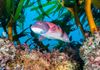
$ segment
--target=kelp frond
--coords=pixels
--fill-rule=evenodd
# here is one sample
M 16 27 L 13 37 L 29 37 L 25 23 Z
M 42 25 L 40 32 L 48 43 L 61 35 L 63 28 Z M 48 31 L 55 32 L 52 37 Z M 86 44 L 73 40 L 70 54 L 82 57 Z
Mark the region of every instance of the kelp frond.
M 8 23 L 8 37 L 12 42 L 13 38 L 12 33 L 12 29 L 13 19 L 11 15 L 9 22 Z
M 91 0 L 85 0 L 85 10 L 87 17 L 90 28 L 91 32 L 94 33 L 94 31 L 97 31 L 97 28 L 95 23 L 93 17 L 91 9 Z

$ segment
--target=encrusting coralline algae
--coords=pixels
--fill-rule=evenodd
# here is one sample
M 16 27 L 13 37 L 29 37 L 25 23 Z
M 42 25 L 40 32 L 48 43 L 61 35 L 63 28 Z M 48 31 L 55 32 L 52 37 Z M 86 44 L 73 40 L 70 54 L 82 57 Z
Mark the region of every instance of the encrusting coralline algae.
M 16 50 L 12 42 L 11 43 L 8 39 L 4 39 L 0 38 L 0 70 L 5 69 L 7 66 L 7 62 L 14 60 L 15 55 L 16 51 Z
M 37 70 L 77 70 L 77 68 L 79 64 L 74 60 L 69 57 L 67 53 L 66 54 L 62 52 L 56 51 L 58 50 L 51 52 L 53 53 L 43 53 L 39 51 L 34 50 L 30 51 L 27 44 L 20 45 L 15 47 L 12 42 L 11 43 L 8 39 L 2 38 L 0 38 L 0 70 L 34 70 L 32 69 Z M 82 70 L 100 70 L 100 32 L 96 32 L 95 34 L 89 37 L 88 36 L 85 42 L 84 42 L 82 47 L 80 49 L 80 54 L 81 58 L 84 60 L 85 66 L 84 64 L 84 69 Z M 20 48 L 23 47 L 24 49 Z
M 74 60 L 69 57 L 67 53 L 66 54 L 62 52 L 56 51 L 58 50 L 51 52 L 53 53 L 43 53 L 39 51 L 33 50 L 31 52 L 26 44 L 20 45 L 15 47 L 12 42 L 11 43 L 8 39 L 2 38 L 0 38 L 0 70 L 34 70 L 32 69 L 37 70 L 78 70 L 77 68 L 79 64 Z M 83 59 L 85 63 L 84 68 L 83 70 L 100 70 L 100 34 L 99 32 L 89 37 L 87 37 L 87 38 L 83 45 L 80 49 L 80 55 L 82 59 Z M 21 49 L 22 46 L 25 49 Z
M 61 54 L 59 51 L 55 51 L 51 53 L 43 53 L 39 51 L 34 50 L 30 51 L 29 50 L 28 46 L 26 44 L 14 47 L 13 43 L 8 40 L 9 39 L 0 38 L 0 70 L 77 70 L 78 65 L 76 61 L 72 60 L 71 59 L 68 55 L 62 52 Z M 22 46 L 24 49 L 21 49 Z
M 83 45 L 80 49 L 80 55 L 85 62 L 84 70 L 100 70 L 100 32 L 95 32 L 95 34 L 90 37 L 87 38 Z

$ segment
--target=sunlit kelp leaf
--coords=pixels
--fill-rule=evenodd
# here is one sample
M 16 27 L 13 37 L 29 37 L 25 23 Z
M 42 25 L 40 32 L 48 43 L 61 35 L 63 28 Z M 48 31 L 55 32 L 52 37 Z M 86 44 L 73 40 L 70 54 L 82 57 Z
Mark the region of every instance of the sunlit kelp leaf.
M 25 9 L 27 7 L 30 2 L 30 0 L 26 0 L 24 7 Z
M 41 15 L 41 13 L 38 8 L 37 10 L 35 10 L 38 14 L 40 17 L 38 18 L 34 18 L 34 20 L 43 20 L 45 16 Z
M 60 5 L 58 5 L 55 10 L 56 11 L 53 11 L 54 14 L 62 8 L 62 6 Z
M 39 9 L 43 15 L 44 17 L 44 15 L 48 17 L 49 18 L 50 18 L 48 14 L 47 16 L 47 14 L 44 10 L 42 6 L 42 4 L 40 0 L 37 0 L 38 6 L 39 4 Z M 51 11 L 51 10 L 50 9 L 50 11 Z
M 61 11 L 59 14 L 59 18 L 63 18 L 65 20 L 66 18 L 66 22 L 69 22 L 67 20 L 70 18 L 71 19 L 75 17 L 68 11 L 62 13 Z
M 24 27 L 25 16 L 22 12 L 22 14 L 18 20 L 18 24 L 16 24 L 20 27 L 19 28 L 23 29 Z
M 35 18 L 34 19 L 34 20 L 38 20 L 42 19 L 42 20 L 46 17 L 51 18 L 50 15 L 50 14 L 54 15 L 56 13 L 62 8 L 61 4 L 57 1 L 50 1 L 43 4 L 42 4 L 40 0 L 37 0 L 37 2 L 38 6 L 32 8 L 31 10 L 34 11 L 32 10 L 36 11 L 34 10 L 39 9 L 41 11 L 41 15 L 39 12 L 40 15 Z M 45 11 L 44 8 L 49 6 L 50 5 L 52 6 Z
M 27 8 L 32 6 L 38 1 L 34 2 L 30 2 L 30 0 L 27 0 L 24 6 L 24 8 Z
M 44 16 L 46 16 L 45 13 L 48 15 L 53 13 L 52 10 L 55 9 L 56 5 L 55 5 L 51 7 L 46 11 L 45 12 L 44 14 L 42 11 L 42 14 L 35 18 L 33 19 L 36 20 L 40 19 Z
M 51 1 L 49 2 L 41 5 L 44 7 L 54 4 L 56 4 L 56 1 Z M 33 11 L 39 8 L 39 4 L 38 6 L 32 8 L 31 11 Z
M 25 0 L 20 0 L 17 8 L 16 11 L 14 18 L 15 21 L 18 19 L 22 10 L 23 6 Z
M 56 4 L 56 6 L 54 6 L 55 8 L 56 9 L 52 10 L 54 16 L 56 14 L 54 13 L 60 12 L 62 8 L 63 8 L 61 4 L 57 1 Z M 58 15 L 59 15 L 59 14 L 58 13 Z

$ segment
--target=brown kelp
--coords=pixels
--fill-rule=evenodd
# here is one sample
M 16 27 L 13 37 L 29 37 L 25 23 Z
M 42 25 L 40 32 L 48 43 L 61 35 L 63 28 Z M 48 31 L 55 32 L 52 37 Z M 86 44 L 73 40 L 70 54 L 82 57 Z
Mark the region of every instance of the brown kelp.
M 90 28 L 90 29 L 93 34 L 94 31 L 97 31 L 97 27 L 96 27 L 95 21 L 94 21 L 94 18 L 92 14 L 91 5 L 94 5 L 96 8 L 99 8 L 99 5 L 98 5 L 99 1 L 97 0 L 94 1 L 94 0 L 70 0 L 70 1 L 62 0 L 60 1 L 60 0 L 57 1 L 61 2 L 62 5 L 68 8 L 67 8 L 73 15 L 75 12 L 77 13 L 78 12 L 78 9 L 80 11 L 79 8 L 84 9 L 86 14 Z M 80 29 L 81 29 L 81 31 L 83 32 L 84 35 L 84 31 L 82 27 L 82 25 L 80 25 L 80 23 L 79 22 L 77 22 L 78 26 L 81 26 Z M 80 21 L 78 19 L 76 19 L 76 21 Z M 78 16 L 78 15 L 75 15 L 75 16 Z M 78 18 L 78 17 L 75 17 L 75 18 Z M 83 5 L 83 7 L 81 7 Z M 77 10 L 75 11 L 75 9 Z M 79 6 L 77 7 L 77 6 Z M 78 7 L 80 7 L 78 8 Z M 97 2 L 98 2 L 98 3 Z M 76 4 L 76 5 L 75 4 Z M 74 8 L 73 8 L 74 7 Z
M 48 15 L 53 14 L 54 16 L 55 13 L 60 12 L 62 8 L 63 8 L 57 0 L 51 1 L 46 1 L 46 3 L 42 4 L 40 0 L 38 0 L 35 2 L 39 5 L 37 6 L 33 6 L 31 9 L 31 11 L 35 11 L 40 15 L 33 19 L 36 20 L 44 20 L 45 17 L 48 17 L 49 19 L 53 19 Z M 45 11 L 44 8 L 44 7 L 51 6 L 49 5 L 54 5 L 52 6 Z M 38 10 L 39 8 L 40 12 Z
M 91 8 L 92 0 L 85 0 L 85 9 L 88 20 L 88 21 L 90 28 L 91 32 L 94 33 L 94 31 L 97 31 L 97 28 L 92 14 Z
M 13 27 L 12 29 L 13 25 L 19 17 L 22 10 L 23 5 L 24 1 L 25 0 L 20 0 L 18 4 L 18 6 L 16 10 L 13 12 L 16 14 L 10 14 L 11 17 L 9 22 L 8 23 L 8 35 L 10 40 L 13 40 L 12 31 Z M 8 0 L 8 2 L 9 2 L 9 1 Z M 7 7 L 8 7 L 8 6 L 7 5 Z M 12 17 L 12 15 L 13 15 L 13 16 Z M 16 32 L 15 33 L 16 35 Z

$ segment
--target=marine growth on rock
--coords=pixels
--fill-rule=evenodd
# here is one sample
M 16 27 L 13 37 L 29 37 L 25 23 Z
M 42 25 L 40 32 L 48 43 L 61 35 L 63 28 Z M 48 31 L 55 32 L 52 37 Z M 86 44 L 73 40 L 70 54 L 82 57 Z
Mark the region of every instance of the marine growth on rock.
M 30 51 L 27 44 L 19 45 L 15 47 L 12 42 L 11 43 L 8 39 L 0 38 L 0 70 L 77 70 L 78 65 L 76 61 L 71 59 L 68 55 L 62 52 L 60 52 L 56 50 L 50 53 L 43 53 L 39 51 L 34 50 Z
M 80 49 L 80 55 L 85 62 L 84 69 L 85 70 L 100 70 L 100 32 L 95 32 L 95 34 L 90 37 L 87 38 L 83 45 Z

